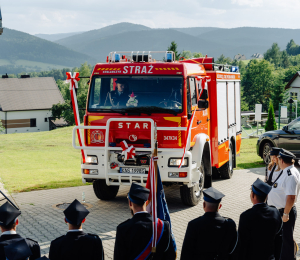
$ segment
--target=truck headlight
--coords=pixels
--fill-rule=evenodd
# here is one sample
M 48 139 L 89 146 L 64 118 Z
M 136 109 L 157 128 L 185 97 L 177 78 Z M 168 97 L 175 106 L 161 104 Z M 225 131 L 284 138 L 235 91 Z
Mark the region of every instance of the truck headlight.
M 86 158 L 86 164 L 90 164 L 97 165 L 98 164 L 98 160 L 97 156 L 91 156 L 89 154 Z
M 181 158 L 170 158 L 169 161 L 168 166 L 171 167 L 177 167 L 179 166 L 181 162 Z M 187 167 L 188 165 L 188 158 L 184 158 L 182 165 L 182 167 Z

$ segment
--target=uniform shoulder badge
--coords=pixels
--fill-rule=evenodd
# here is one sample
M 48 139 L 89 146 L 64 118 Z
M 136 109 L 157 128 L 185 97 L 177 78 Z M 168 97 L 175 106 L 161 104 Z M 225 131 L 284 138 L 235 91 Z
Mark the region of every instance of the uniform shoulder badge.
M 278 184 L 276 183 L 272 186 L 275 188 L 277 188 Z
M 38 244 L 38 242 L 32 239 L 28 238 L 25 239 Z
M 61 235 L 63 236 L 57 237 L 57 238 L 52 241 L 54 241 L 58 240 L 64 237 L 65 237 L 65 235 Z
M 98 235 L 90 233 L 87 233 L 88 235 L 93 237 L 94 238 L 99 239 L 97 238 L 101 239 L 100 238 Z
M 292 175 L 291 171 L 290 170 L 289 168 L 287 171 L 288 176 Z

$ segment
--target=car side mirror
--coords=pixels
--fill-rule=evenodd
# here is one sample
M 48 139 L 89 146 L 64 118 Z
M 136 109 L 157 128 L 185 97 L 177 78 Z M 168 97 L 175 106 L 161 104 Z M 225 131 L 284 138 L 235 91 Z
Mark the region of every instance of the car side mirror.
M 282 129 L 283 131 L 287 131 L 288 130 L 288 126 L 284 126 Z
M 206 100 L 198 100 L 198 108 L 201 109 L 207 109 L 209 105 L 209 102 Z

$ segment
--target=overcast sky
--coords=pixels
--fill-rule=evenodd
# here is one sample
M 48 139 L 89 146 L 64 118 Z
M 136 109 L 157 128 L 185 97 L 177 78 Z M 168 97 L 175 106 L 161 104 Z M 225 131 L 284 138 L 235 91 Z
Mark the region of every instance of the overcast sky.
M 247 26 L 258 27 L 289 28 L 300 28 L 300 0 L 183 0 L 105 0 L 32 0 L 0 0 L 0 5 L 2 10 L 3 26 L 9 28 L 18 30 L 32 34 L 41 33 L 49 34 L 92 30 L 97 29 L 120 22 L 128 22 L 145 25 L 154 28 L 191 27 L 215 27 L 230 28 Z

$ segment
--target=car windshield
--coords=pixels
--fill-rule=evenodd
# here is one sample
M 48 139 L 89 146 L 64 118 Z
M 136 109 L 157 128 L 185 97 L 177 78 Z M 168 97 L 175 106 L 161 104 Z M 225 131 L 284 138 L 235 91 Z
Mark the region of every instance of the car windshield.
M 288 125 L 288 129 L 289 131 L 296 130 L 300 130 L 300 117 L 294 120 Z
M 116 112 L 125 113 L 129 112 L 146 113 L 171 113 L 176 114 L 182 112 L 182 85 L 183 79 L 179 76 L 140 76 L 114 77 L 101 77 L 95 76 L 92 80 L 89 96 L 88 111 L 91 112 Z

